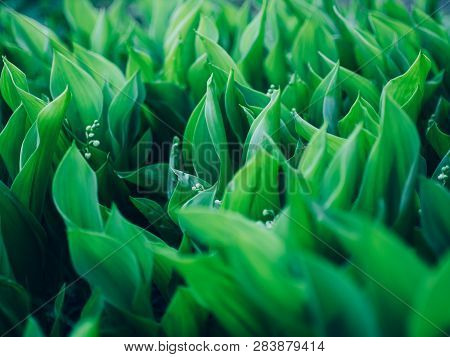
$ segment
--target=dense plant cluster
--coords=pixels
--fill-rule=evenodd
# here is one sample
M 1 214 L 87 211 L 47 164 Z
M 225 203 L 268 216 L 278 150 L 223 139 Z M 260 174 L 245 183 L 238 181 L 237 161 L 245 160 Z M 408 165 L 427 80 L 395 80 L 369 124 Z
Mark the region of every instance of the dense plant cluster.
M 68 0 L 52 3 L 43 1 L 2 1 L 0 16 L 0 51 L 3 55 L 0 85 L 0 331 L 1 335 L 49 336 L 223 336 L 395 335 L 438 336 L 450 334 L 450 219 L 450 157 L 450 75 L 449 14 L 445 2 L 416 0 L 409 4 L 393 0 L 330 1 L 326 0 L 292 0 L 244 1 L 241 5 L 225 0 L 167 0 L 103 1 L 102 8 L 88 0 Z

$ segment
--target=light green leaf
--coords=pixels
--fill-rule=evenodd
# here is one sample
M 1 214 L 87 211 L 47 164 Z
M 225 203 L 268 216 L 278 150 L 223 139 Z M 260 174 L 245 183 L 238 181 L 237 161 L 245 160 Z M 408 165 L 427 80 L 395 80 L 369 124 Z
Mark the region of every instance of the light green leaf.
M 234 71 L 236 81 L 242 84 L 246 85 L 247 81 L 239 69 L 237 65 L 227 52 L 219 45 L 207 37 L 197 32 L 197 36 L 199 36 L 202 42 L 204 47 L 209 61 L 216 66 L 221 69 L 227 74 L 232 70 Z
M 319 127 L 326 122 L 329 133 L 336 134 L 338 118 L 340 112 L 341 100 L 341 88 L 338 79 L 339 63 L 338 61 L 334 67 L 321 82 L 312 95 L 310 103 L 310 121 L 314 126 Z
M 325 125 L 313 135 L 304 152 L 300 160 L 299 167 L 300 172 L 303 176 L 310 186 L 313 194 L 318 194 L 320 187 L 320 183 L 331 160 L 333 156 L 334 152 L 330 149 L 331 145 L 326 132 L 326 125 Z
M 84 67 L 89 74 L 94 78 L 100 88 L 102 88 L 106 83 L 110 84 L 112 90 L 116 93 L 124 86 L 125 82 L 124 76 L 118 67 L 100 54 L 90 51 L 79 45 L 74 42 L 74 56 L 82 67 Z
M 347 137 L 351 134 L 358 124 L 362 124 L 363 128 L 367 130 L 371 134 L 374 136 L 378 136 L 380 119 L 378 115 L 371 105 L 365 100 L 362 97 L 358 96 L 356 100 L 353 104 L 346 116 L 339 121 L 338 124 L 339 131 L 341 135 Z
M 254 120 L 247 135 L 245 143 L 243 156 L 248 160 L 256 153 L 265 140 L 265 136 L 270 136 L 277 144 L 280 139 L 280 126 L 281 108 L 280 91 L 276 90 L 272 95 L 270 101 Z
M 365 139 L 361 125 L 358 125 L 345 143 L 334 156 L 324 174 L 321 190 L 321 194 L 325 207 L 337 207 L 343 209 L 349 209 L 358 192 L 361 179 L 363 172 L 368 150 L 365 146 Z
M 108 110 L 108 122 L 111 135 L 114 140 L 113 147 L 116 157 L 120 157 L 125 150 L 130 146 L 131 124 L 132 113 L 138 98 L 138 78 L 136 74 L 128 80 L 120 89 L 116 95 L 112 100 Z
M 28 91 L 28 85 L 26 77 L 24 73 L 18 68 L 4 57 L 3 56 L 3 61 L 4 65 L 1 73 L 0 82 L 0 90 L 3 98 L 13 112 L 18 108 L 21 102 L 20 95 L 17 88 L 19 88 L 25 91 Z
M 408 116 L 392 98 L 385 92 L 382 101 L 380 133 L 368 157 L 360 192 L 356 204 L 357 209 L 362 210 L 374 216 L 378 216 L 389 223 L 394 223 L 410 210 L 411 198 L 418 167 L 420 143 L 416 128 Z
M 302 78 L 309 78 L 310 73 L 309 66 L 313 68 L 315 72 L 319 72 L 323 75 L 323 70 L 321 69 L 322 61 L 319 55 L 319 51 L 334 60 L 338 60 L 338 54 L 334 38 L 327 27 L 323 23 L 319 16 L 315 15 L 306 19 L 299 30 L 292 46 L 292 59 L 296 70 Z
M 411 66 L 406 73 L 389 81 L 383 89 L 384 92 L 393 98 L 397 103 L 411 118 L 415 123 L 417 120 L 421 106 L 424 93 L 425 81 L 430 68 L 430 61 L 424 54 L 420 53 L 416 60 Z
M 98 203 L 97 192 L 97 183 L 94 171 L 89 166 L 73 143 L 56 170 L 53 182 L 53 199 L 59 212 L 64 219 L 68 228 L 74 229 L 77 227 L 94 232 L 103 232 L 103 224 Z
M 378 109 L 380 94 L 380 92 L 373 82 L 357 73 L 350 70 L 340 65 L 338 71 L 338 80 L 344 92 L 347 92 L 350 97 L 354 100 L 356 100 L 359 94 L 364 99 L 368 101 L 375 109 Z M 332 70 L 337 64 L 321 53 L 321 55 L 328 67 L 328 70 Z
M 243 143 L 249 127 L 243 111 L 240 106 L 244 104 L 244 99 L 242 94 L 236 85 L 234 78 L 234 71 L 231 69 L 226 86 L 225 93 L 225 109 L 227 118 L 234 133 L 238 139 L 240 143 Z
M 242 317 L 242 327 L 235 330 L 247 334 L 251 332 L 256 333 L 263 327 L 269 333 L 300 333 L 305 327 L 298 324 L 298 316 L 302 314 L 305 291 L 288 272 L 286 261 L 281 258 L 285 252 L 283 244 L 274 234 L 252 222 L 235 213 L 223 211 L 219 214 L 213 210 L 204 208 L 190 208 L 183 211 L 180 215 L 180 224 L 187 233 L 224 255 L 227 265 L 223 266 L 218 262 L 209 261 L 210 268 L 205 267 L 209 277 L 204 277 L 204 286 L 210 285 L 202 289 L 198 284 L 195 288 L 196 292 L 204 298 L 209 289 L 209 305 L 213 297 L 218 301 L 213 303 L 217 307 L 212 311 L 228 327 L 230 321 L 224 316 L 220 316 L 222 312 L 228 314 L 251 304 L 255 306 L 249 311 L 260 311 L 249 320 L 248 313 L 237 315 Z M 218 285 L 219 281 L 228 286 L 232 290 L 228 296 L 233 296 L 225 306 L 223 297 L 219 299 L 219 295 L 223 294 L 223 290 Z M 211 293 L 211 285 L 206 282 L 211 280 L 218 272 L 221 276 L 215 284 L 219 293 Z M 250 323 L 254 325 L 259 320 L 260 324 L 264 321 L 272 321 L 271 325 L 261 325 L 254 330 L 255 326 L 251 327 Z M 208 226 L 202 224 L 205 220 L 209 222 Z M 234 290 L 239 286 L 238 295 Z M 268 263 L 277 261 L 279 264 Z M 238 301 L 244 297 L 244 302 Z
M 283 90 L 281 98 L 282 103 L 288 108 L 293 109 L 300 113 L 306 110 L 310 101 L 310 90 L 307 84 L 297 76 L 297 73 L 291 76 L 288 84 Z
M 197 32 L 208 38 L 212 41 L 217 43 L 219 39 L 219 31 L 213 19 L 210 17 L 202 14 L 200 18 L 199 26 L 198 27 Z M 197 36 L 195 40 L 195 48 L 197 57 L 204 54 L 205 50 L 203 45 L 201 39 Z
M 136 48 L 130 47 L 128 50 L 128 55 L 129 55 L 126 69 L 126 73 L 127 79 L 131 78 L 138 70 L 140 72 L 144 83 L 149 83 L 154 79 L 155 65 L 152 57 L 143 51 Z
M 279 185 L 278 180 L 279 162 L 271 156 L 264 150 L 260 150 L 251 157 L 230 182 L 224 195 L 223 199 L 222 208 L 240 213 L 245 216 L 253 220 L 259 220 L 264 221 L 268 219 L 266 211 L 272 211 L 274 215 L 280 208 Z
M 53 60 L 50 84 L 51 93 L 54 98 L 61 94 L 67 86 L 72 94 L 73 100 L 69 107 L 69 111 L 67 115 L 71 128 L 81 140 L 86 140 L 85 135 L 85 130 L 86 126 L 91 125 L 94 121 L 99 119 L 102 112 L 103 102 L 103 96 L 100 88 L 92 77 L 76 64 L 62 54 L 55 52 Z
M 94 28 L 96 23 L 96 20 L 98 16 L 98 12 L 89 0 L 64 0 L 64 6 L 63 8 L 65 16 L 70 25 L 74 30 L 79 31 L 84 35 L 88 37 Z
M 119 308 L 132 310 L 134 299 L 141 285 L 141 282 L 138 263 L 136 258 L 128 246 L 106 234 L 92 231 L 86 231 L 79 229 L 69 229 L 68 234 L 70 256 L 75 269 L 77 273 L 89 282 L 91 286 L 100 289 L 105 297 L 110 303 Z M 117 289 L 117 281 L 121 284 L 121 289 Z
M 450 135 L 444 132 L 439 128 L 437 122 L 432 120 L 429 126 L 426 131 L 426 137 L 428 141 L 436 152 L 442 159 L 445 155 L 450 149 Z
M 7 168 L 9 174 L 12 179 L 14 179 L 19 171 L 19 166 L 21 145 L 29 128 L 27 121 L 27 115 L 23 105 L 20 105 L 14 112 L 9 119 L 6 125 L 0 134 L 0 146 L 1 148 L 0 155 Z
M 309 142 L 312 140 L 313 136 L 322 129 L 317 128 L 306 121 L 296 113 L 294 111 L 293 115 L 295 120 L 297 133 L 304 139 Z M 326 133 L 328 143 L 328 147 L 331 153 L 335 153 L 345 142 L 345 139 L 328 133 Z
M 57 141 L 55 140 L 59 135 L 71 97 L 70 93 L 66 89 L 61 95 L 42 109 L 36 121 L 36 133 L 38 136 L 38 145 L 35 151 L 31 154 L 26 162 L 21 169 L 14 181 L 11 187 L 11 191 L 15 193 L 18 199 L 38 217 L 40 217 L 44 202 L 51 174 L 52 157 L 55 151 Z
M 259 12 L 248 25 L 242 34 L 239 45 L 240 53 L 239 67 L 247 80 L 259 88 L 262 86 L 262 80 L 261 75 L 263 68 L 263 62 L 261 59 L 263 55 L 264 45 L 264 32 L 266 17 L 267 5 L 267 1 L 263 0 L 262 8 Z

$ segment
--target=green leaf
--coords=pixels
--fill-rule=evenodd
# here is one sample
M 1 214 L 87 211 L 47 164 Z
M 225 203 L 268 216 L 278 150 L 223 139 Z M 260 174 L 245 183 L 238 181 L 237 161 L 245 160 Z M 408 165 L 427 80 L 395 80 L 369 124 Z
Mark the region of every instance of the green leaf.
M 441 158 L 450 150 L 450 135 L 446 133 L 441 130 L 436 122 L 432 120 L 429 126 L 426 131 L 426 137 L 428 141 L 436 152 Z
M 100 88 L 92 77 L 76 64 L 62 54 L 55 52 L 53 60 L 50 84 L 51 93 L 54 98 L 61 94 L 65 89 L 68 86 L 74 100 L 71 102 L 67 116 L 72 129 L 81 140 L 85 140 L 85 130 L 86 126 L 91 125 L 94 121 L 99 119 L 102 112 L 103 102 L 103 96 Z
M 397 103 L 411 118 L 415 123 L 419 114 L 424 93 L 425 80 L 430 69 L 430 61 L 424 54 L 420 53 L 416 60 L 404 74 L 389 81 L 383 89 L 384 92 L 393 98 Z
M 280 130 L 281 122 L 280 124 L 281 108 L 280 91 L 276 90 L 272 95 L 270 101 L 254 120 L 247 135 L 245 143 L 243 156 L 248 160 L 257 152 L 259 147 L 264 143 L 266 136 L 270 136 L 276 143 L 279 142 L 280 136 Z
M 264 0 L 261 10 L 259 12 L 248 25 L 242 34 L 239 45 L 240 55 L 239 66 L 245 78 L 247 79 L 257 87 L 260 88 L 262 84 L 261 74 L 263 69 L 263 62 L 261 59 L 263 55 L 264 45 L 264 31 L 266 19 L 267 5 L 267 1 Z
M 232 276 L 225 265 L 221 262 L 217 256 L 200 256 L 194 259 L 175 259 L 175 267 L 185 279 L 195 298 L 199 305 L 210 312 L 220 323 L 229 335 L 242 336 L 251 336 L 257 334 L 264 334 L 263 329 L 259 321 L 259 316 L 253 304 L 246 299 L 242 292 L 241 287 L 236 284 Z
M 126 184 L 117 174 L 113 167 L 113 165 L 110 160 L 107 160 L 95 171 L 97 179 L 98 193 L 99 201 L 103 204 L 109 207 L 114 203 L 120 208 L 126 209 L 125 207 L 129 206 L 128 198 L 130 194 L 130 190 Z
M 275 85 L 282 86 L 286 84 L 288 76 L 288 66 L 284 51 L 283 46 L 281 39 L 278 39 L 266 58 L 264 62 L 264 69 L 267 77 L 269 81 Z
M 350 97 L 355 101 L 359 95 L 364 99 L 370 103 L 375 109 L 378 109 L 380 94 L 380 92 L 373 82 L 357 73 L 350 70 L 340 65 L 338 71 L 338 81 L 344 92 L 347 92 Z M 328 67 L 328 70 L 332 70 L 337 64 L 327 57 L 321 53 L 321 55 Z
M 98 17 L 98 12 L 89 0 L 79 0 L 75 1 L 71 0 L 64 0 L 64 14 L 69 24 L 73 29 L 82 33 L 87 38 L 93 30 L 95 26 L 97 17 Z
M 450 246 L 450 225 L 447 216 L 446 211 L 450 203 L 450 193 L 442 186 L 437 183 L 433 180 L 422 178 L 420 182 L 420 196 L 421 218 L 422 228 L 425 238 L 430 246 L 437 255 L 443 254 Z
M 30 53 L 46 62 L 50 59 L 51 45 L 55 45 L 61 50 L 65 49 L 65 47 L 58 39 L 55 33 L 35 20 L 29 17 L 13 11 L 11 16 L 13 32 L 16 42 L 20 44 L 21 47 Z
M 33 293 L 43 294 L 42 285 L 44 282 L 44 270 L 45 266 L 44 259 L 44 245 L 47 240 L 45 231 L 33 215 L 15 196 L 1 181 L 0 183 L 0 215 L 1 219 L 0 223 L 4 246 L 6 250 L 12 271 L 17 281 L 22 284 Z
M 167 197 L 170 198 L 173 192 L 178 181 L 177 177 L 174 170 L 178 170 L 181 168 L 183 159 L 183 153 L 181 149 L 181 144 L 180 140 L 178 136 L 174 136 L 172 141 L 172 145 L 170 149 L 169 162 L 168 182 L 167 191 Z
M 94 232 L 103 232 L 103 224 L 98 203 L 97 192 L 97 183 L 94 171 L 89 166 L 73 143 L 56 170 L 53 182 L 53 200 L 59 212 L 65 221 L 67 227 L 73 229 L 77 227 Z
M 448 253 L 433 271 L 426 279 L 423 283 L 418 286 L 418 292 L 413 306 L 414 310 L 410 315 L 409 333 L 413 336 L 447 336 L 450 332 L 450 315 L 446 306 L 448 301 L 447 299 L 450 293 L 448 281 L 450 281 L 450 261 Z
M 224 293 L 217 284 L 222 283 L 228 285 L 230 278 L 236 281 L 233 285 L 239 284 L 240 295 L 245 294 L 247 303 L 240 303 L 239 298 L 235 297 L 227 302 L 226 313 L 236 311 L 238 305 L 240 310 L 251 303 L 259 314 L 253 314 L 249 322 L 248 313 L 237 315 L 242 317 L 242 327 L 231 332 L 238 331 L 245 332 L 246 325 L 257 319 L 261 321 L 272 321 L 271 326 L 263 326 L 266 331 L 270 330 L 274 333 L 299 333 L 304 327 L 298 325 L 298 317 L 302 312 L 305 290 L 295 282 L 294 277 L 289 274 L 286 260 L 282 258 L 285 251 L 282 242 L 268 230 L 263 228 L 235 213 L 223 211 L 219 214 L 213 210 L 204 208 L 189 208 L 180 213 L 180 224 L 186 232 L 202 242 L 222 253 L 229 265 L 216 285 L 218 293 L 208 296 L 217 299 Z M 204 289 L 198 286 L 194 289 L 203 297 L 212 286 L 208 283 L 214 276 L 214 270 L 222 270 L 221 264 L 217 263 L 212 265 L 210 259 L 210 268 L 205 267 L 210 277 L 204 276 Z M 220 313 L 223 307 L 223 298 L 213 303 L 218 307 L 211 312 L 215 314 Z M 232 292 L 227 296 L 235 296 L 236 292 Z M 209 221 L 208 227 L 202 221 Z M 261 326 L 252 333 L 257 333 Z M 279 264 L 269 264 L 275 261 Z
M 206 91 L 207 82 L 211 74 L 210 67 L 208 63 L 206 54 L 203 54 L 197 58 L 197 60 L 190 66 L 188 73 L 188 82 L 192 92 L 195 98 L 196 102 L 200 101 L 203 97 Z
M 322 129 L 317 128 L 306 121 L 295 112 L 293 114 L 295 121 L 297 134 L 307 141 L 311 141 L 314 135 Z M 345 142 L 345 139 L 328 133 L 326 133 L 328 143 L 328 147 L 331 153 L 335 153 Z
M 149 224 L 155 227 L 156 229 L 165 239 L 168 242 L 175 241 L 174 236 L 178 235 L 178 231 L 176 227 L 170 219 L 164 209 L 156 202 L 152 200 L 145 198 L 135 197 L 130 197 L 130 200 L 133 204 L 144 216 L 148 220 Z
M 154 79 L 155 65 L 153 60 L 151 56 L 144 52 L 136 48 L 130 47 L 128 50 L 128 56 L 129 54 L 126 70 L 127 79 L 131 78 L 138 70 L 140 72 L 144 83 L 150 83 Z
M 24 73 L 18 68 L 6 59 L 6 57 L 3 57 L 4 66 L 1 73 L 0 80 L 0 90 L 3 98 L 13 112 L 18 108 L 21 102 L 20 94 L 18 92 L 17 88 L 21 88 L 25 91 L 28 91 L 28 85 L 26 77 Z
M 26 325 L 24 329 L 23 336 L 24 337 L 44 337 L 45 335 L 36 319 L 32 318 L 34 317 L 28 317 Z
M 329 212 L 322 215 L 322 223 L 330 229 L 348 253 L 351 264 L 355 269 L 358 278 L 372 297 L 379 314 L 383 329 L 388 335 L 404 334 L 406 329 L 406 319 L 410 312 L 410 307 L 414 302 L 417 292 L 417 287 L 425 280 L 429 273 L 429 269 L 425 264 L 416 254 L 413 249 L 405 244 L 394 234 L 383 227 L 355 214 Z M 415 279 L 410 279 L 411 275 Z
M 66 284 L 64 283 L 56 296 L 54 303 L 54 310 L 53 308 L 54 317 L 52 327 L 50 332 L 50 336 L 53 337 L 57 337 L 62 335 L 63 313 L 63 309 L 65 300 L 66 288 Z
M 140 313 L 144 315 L 151 315 L 151 307 L 148 298 L 150 291 L 151 278 L 153 267 L 153 255 L 146 244 L 147 242 L 147 237 L 145 234 L 145 230 L 128 222 L 120 213 L 117 208 L 113 206 L 111 214 L 105 227 L 105 234 L 107 234 L 129 248 L 135 259 L 138 266 L 140 283 L 133 299 L 133 307 L 132 309 L 134 313 Z
M 43 206 L 51 173 L 51 160 L 56 148 L 56 139 L 59 135 L 65 115 L 71 96 L 67 89 L 61 95 L 42 109 L 36 121 L 36 127 L 39 143 L 35 151 L 29 157 L 15 179 L 11 187 L 11 191 L 15 193 L 18 199 L 38 217 L 40 216 Z
M 202 36 L 208 37 L 212 41 L 217 43 L 219 39 L 219 31 L 214 21 L 210 16 L 206 16 L 202 14 L 200 18 L 199 25 L 197 31 L 198 33 L 204 35 Z M 197 57 L 205 53 L 205 50 L 201 40 L 199 37 L 196 37 L 195 42 L 195 48 Z
M 380 12 L 370 12 L 368 18 L 372 26 L 376 39 L 382 48 L 390 49 L 393 47 L 398 49 L 401 55 L 397 55 L 395 51 L 391 50 L 390 55 L 397 66 L 402 69 L 406 66 L 407 69 L 417 56 L 420 48 L 418 37 L 413 28 L 402 22 L 394 19 Z
M 325 125 L 313 135 L 302 156 L 299 165 L 299 169 L 301 173 L 310 186 L 314 194 L 318 193 L 320 187 L 320 183 L 331 160 L 334 153 L 331 148 L 331 143 L 327 136 L 326 129 L 326 125 Z
M 1 229 L 1 225 L 0 228 L 0 275 L 9 278 L 13 279 L 14 277 L 11 266 L 9 262 L 8 254 L 6 250 L 5 243 L 4 245 Z
M 412 8 L 412 16 L 415 23 L 415 27 L 420 39 L 421 45 L 430 52 L 435 60 L 439 63 L 441 67 L 448 69 L 448 63 L 447 59 L 450 53 L 450 45 L 448 35 L 448 29 L 447 29 L 430 16 L 417 7 Z
M 331 134 L 336 134 L 338 118 L 340 112 L 341 100 L 341 88 L 338 79 L 339 61 L 322 81 L 312 94 L 310 105 L 310 121 L 314 126 L 319 127 L 326 122 L 328 130 Z
M 228 152 L 228 147 L 223 118 L 217 96 L 217 90 L 212 76 L 208 81 L 205 99 L 200 102 L 194 110 L 186 126 L 184 138 L 184 143 L 188 147 L 187 152 L 188 158 L 192 158 L 195 169 L 199 177 L 211 184 L 217 182 L 219 192 L 222 192 L 227 182 L 231 172 L 230 160 Z
M 392 98 L 385 91 L 381 106 L 382 110 L 381 115 L 380 134 L 373 146 L 368 158 L 358 198 L 356 202 L 357 209 L 364 211 L 374 216 L 378 216 L 390 224 L 397 221 L 410 210 L 412 192 L 417 174 L 420 143 L 416 128 L 408 116 Z M 396 133 L 403 133 L 399 137 Z
M 359 28 L 347 19 L 334 6 L 334 11 L 337 17 L 348 32 L 349 36 L 352 38 L 355 58 L 358 65 L 361 69 L 363 76 L 369 78 L 374 79 L 379 83 L 384 82 L 384 74 L 387 73 L 387 67 L 382 49 L 378 44 L 372 34 Z
M 246 118 L 244 113 L 240 106 L 240 105 L 244 104 L 244 99 L 242 94 L 236 85 L 234 78 L 234 71 L 231 69 L 226 86 L 225 93 L 225 109 L 227 118 L 234 133 L 238 139 L 241 144 L 245 141 L 245 137 L 248 131 L 248 127 Z
M 178 336 L 182 337 L 202 335 L 207 317 L 207 311 L 202 308 L 195 299 L 192 292 L 189 288 L 179 287 L 175 293 L 167 308 L 161 321 L 162 327 L 167 336 Z
M 284 241 L 289 249 L 302 250 L 314 249 L 318 242 L 314 235 L 314 229 L 313 224 L 314 220 L 305 195 L 294 191 L 288 204 L 276 217 L 273 223 L 273 231 Z
M 282 103 L 288 108 L 293 109 L 300 113 L 306 110 L 310 101 L 310 91 L 308 85 L 297 76 L 297 74 L 293 74 L 287 85 L 283 90 L 281 98 Z
M 357 126 L 361 125 L 366 144 L 366 147 L 370 148 L 378 135 L 379 131 L 379 124 L 380 120 L 379 116 L 370 104 L 361 97 L 359 95 L 346 115 L 346 116 L 338 122 L 338 130 L 340 135 L 346 137 L 350 136 Z
M 173 13 L 168 24 L 166 32 L 166 36 L 164 40 L 164 50 L 166 54 L 170 52 L 172 47 L 180 38 L 182 41 L 193 24 L 198 14 L 201 3 L 193 0 L 189 0 L 179 5 Z
M 207 37 L 197 32 L 197 34 L 202 42 L 206 52 L 209 61 L 216 66 L 221 69 L 227 74 L 232 70 L 234 71 L 236 81 L 242 84 L 246 85 L 247 81 L 239 69 L 237 65 L 227 52 L 218 44 Z
M 282 25 L 279 24 L 279 18 L 277 6 L 278 2 L 268 2 L 267 9 L 267 14 L 265 38 L 266 46 L 269 50 L 267 55 L 264 60 L 264 68 L 265 74 L 269 82 L 275 85 L 283 86 L 287 84 L 289 67 L 284 49 L 285 45 L 284 37 L 280 34 L 283 30 Z
M 125 150 L 130 146 L 131 124 L 132 113 L 138 98 L 138 83 L 137 76 L 136 74 L 127 81 L 112 100 L 108 110 L 108 122 L 111 135 L 114 140 L 113 147 L 116 157 L 120 157 Z
M 68 231 L 69 247 L 71 259 L 77 273 L 89 282 L 91 286 L 100 289 L 107 300 L 113 305 L 126 310 L 132 308 L 134 299 L 138 290 L 141 286 L 141 282 L 138 263 L 134 255 L 129 247 L 121 242 L 106 234 L 98 232 L 86 231 L 80 229 L 70 230 Z M 121 288 L 117 289 L 116 282 L 120 280 Z
M 17 87 L 16 87 L 21 99 L 23 105 L 28 115 L 28 122 L 33 124 L 36 122 L 39 112 L 44 108 L 47 103 L 32 94 L 25 91 Z
M 279 188 L 278 177 L 279 165 L 278 161 L 271 156 L 264 150 L 259 150 L 251 157 L 230 182 L 224 195 L 223 199 L 222 208 L 240 213 L 245 216 L 253 220 L 259 220 L 264 221 L 268 219 L 266 211 L 278 212 L 280 208 Z
M 228 151 L 227 140 L 225 131 L 224 122 L 219 104 L 217 90 L 213 81 L 213 76 L 208 80 L 205 105 L 205 116 L 206 126 L 212 141 L 216 153 L 220 161 L 218 183 L 218 190 L 220 194 L 222 192 L 230 176 L 231 170 L 231 164 Z
M 176 174 L 178 181 L 171 197 L 170 198 L 167 209 L 169 215 L 174 222 L 178 223 L 178 211 L 192 199 L 198 195 L 209 190 L 213 187 L 207 182 L 197 177 L 181 171 L 174 169 L 171 170 Z
M 125 83 L 125 79 L 120 69 L 113 63 L 101 55 L 92 51 L 90 51 L 79 45 L 74 42 L 74 56 L 82 67 L 94 78 L 100 88 L 103 88 L 106 82 L 110 85 L 114 93 L 116 93 L 121 90 Z
M 0 276 L 0 294 L 2 298 L 2 302 L 0 305 L 0 332 L 2 336 L 9 336 L 20 335 L 20 331 L 23 327 L 22 323 L 27 316 L 31 308 L 30 299 L 25 289 L 20 285 L 14 281 Z
M 89 38 L 90 42 L 90 48 L 95 52 L 105 55 L 108 53 L 110 45 L 112 44 L 112 29 L 106 15 L 105 9 L 100 9 L 98 15 L 96 19 L 95 25 L 91 33 Z
M 337 336 L 377 336 L 379 332 L 377 324 L 376 315 L 373 307 L 366 295 L 351 279 L 325 260 L 310 254 L 305 254 L 303 261 L 313 292 L 311 297 L 318 306 L 318 313 L 319 324 L 323 326 L 320 335 Z
M 167 184 L 168 164 L 164 163 L 157 163 L 144 166 L 135 171 L 121 171 L 117 172 L 118 176 L 123 179 L 129 182 L 134 184 L 141 190 L 151 193 L 155 193 L 160 195 L 164 195 L 167 190 Z
M 0 134 L 0 146 L 2 149 L 0 155 L 7 168 L 10 177 L 14 179 L 19 171 L 19 166 L 21 145 L 24 139 L 29 126 L 27 119 L 27 115 L 23 105 L 20 105 L 14 112 L 9 119 L 6 125 Z
M 357 195 L 368 151 L 365 147 L 365 138 L 360 124 L 355 129 L 343 146 L 337 152 L 334 156 L 324 174 L 321 190 L 321 195 L 323 199 L 325 207 L 336 207 L 344 209 L 350 208 L 353 201 Z
M 95 289 L 91 294 L 89 298 L 84 305 L 80 315 L 80 318 L 73 328 L 70 334 L 71 337 L 100 337 L 100 324 L 101 316 L 105 306 L 105 301 L 101 292 L 99 289 Z
M 163 65 L 165 77 L 169 80 L 179 84 L 184 84 L 186 79 L 186 74 L 189 67 L 194 59 L 195 52 L 194 43 L 195 37 L 193 30 L 198 22 L 199 14 L 199 10 L 201 2 L 190 0 L 179 5 L 173 13 L 170 19 L 163 45 L 165 56 Z
M 309 78 L 310 73 L 309 66 L 311 66 L 315 72 L 323 74 L 323 70 L 321 68 L 322 61 L 319 55 L 319 51 L 323 53 L 334 60 L 338 60 L 338 52 L 332 35 L 319 17 L 316 15 L 306 19 L 299 30 L 292 46 L 292 59 L 296 70 L 302 78 Z

